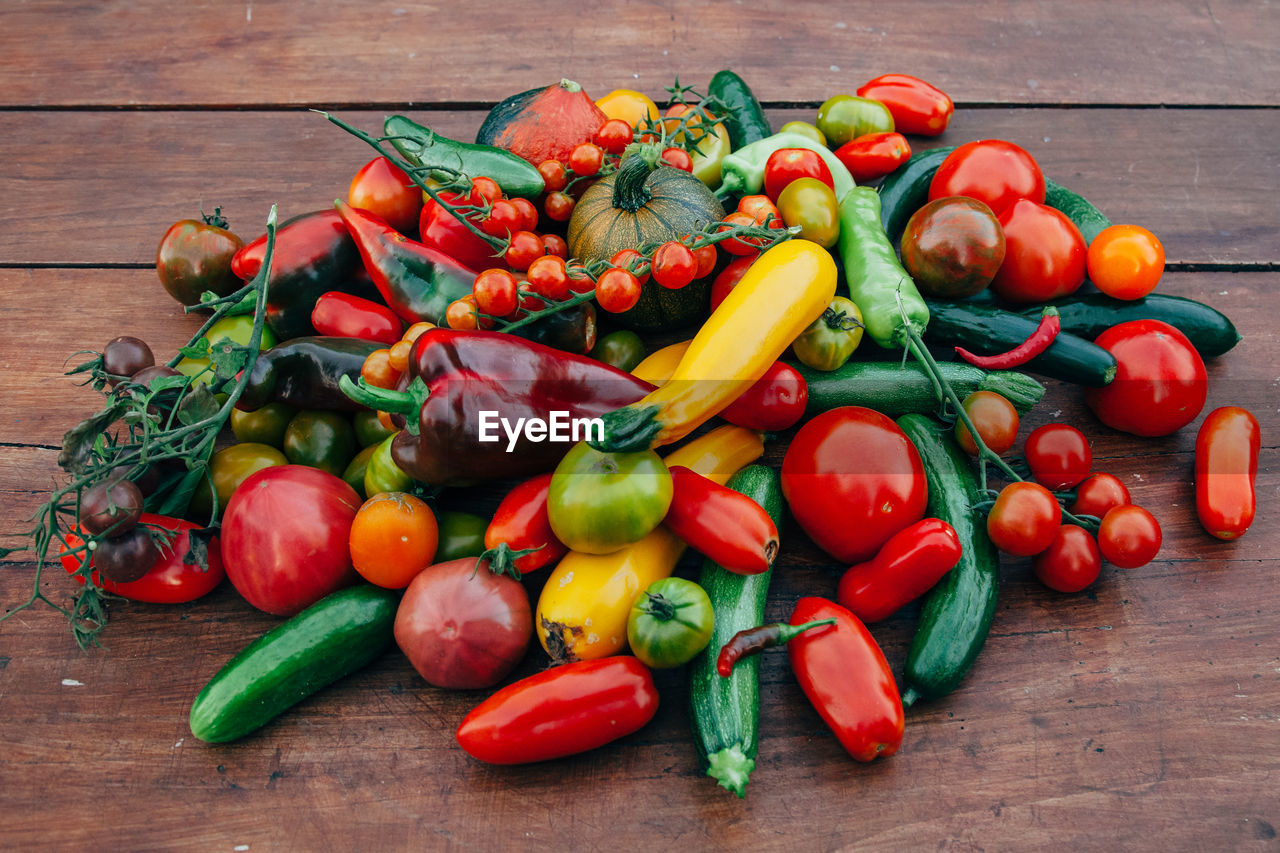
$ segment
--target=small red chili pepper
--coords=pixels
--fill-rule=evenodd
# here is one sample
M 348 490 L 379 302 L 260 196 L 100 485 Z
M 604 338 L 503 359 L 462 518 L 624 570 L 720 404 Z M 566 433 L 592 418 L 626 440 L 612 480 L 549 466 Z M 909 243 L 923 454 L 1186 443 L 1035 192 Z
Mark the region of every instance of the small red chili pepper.
M 954 347 L 958 356 L 973 365 L 988 369 L 1008 369 L 1022 366 L 1047 350 L 1059 333 L 1061 325 L 1058 310 L 1052 306 L 1046 306 L 1043 311 L 1039 325 L 1022 344 L 1004 353 L 982 356 L 959 347 Z
M 909 526 L 889 539 L 872 560 L 851 567 L 840 579 L 836 600 L 865 623 L 881 621 L 930 589 L 957 564 L 962 554 L 962 546 L 954 529 L 947 522 L 934 518 L 927 518 Z
M 663 523 L 681 539 L 715 563 L 731 571 L 742 574 L 759 574 L 769 570 L 779 550 L 779 539 L 776 527 L 766 511 L 750 498 L 683 466 L 672 466 L 670 470 L 674 494 Z
M 729 678 L 737 662 L 744 658 L 758 653 L 764 649 L 783 645 L 808 629 L 836 623 L 834 618 L 828 618 L 794 626 L 787 623 L 772 623 L 739 631 L 722 646 L 718 655 L 716 666 L 718 674 L 722 677 Z

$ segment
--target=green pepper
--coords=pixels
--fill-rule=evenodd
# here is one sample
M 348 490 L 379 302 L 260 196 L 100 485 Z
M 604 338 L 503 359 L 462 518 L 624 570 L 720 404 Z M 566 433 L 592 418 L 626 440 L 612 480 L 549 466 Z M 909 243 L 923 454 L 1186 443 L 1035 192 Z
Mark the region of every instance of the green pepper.
M 722 198 L 731 195 L 748 195 L 761 193 L 763 185 L 765 167 L 770 155 L 783 148 L 803 148 L 815 151 L 823 158 L 831 172 L 837 200 L 841 200 L 856 185 L 848 170 L 830 150 L 804 135 L 792 132 L 780 132 L 764 139 L 759 140 L 727 155 L 722 162 L 722 184 L 715 194 Z
M 400 154 L 413 165 L 424 167 L 438 167 L 446 171 L 440 174 L 447 180 L 460 172 L 472 178 L 482 176 L 492 178 L 507 195 L 535 198 L 544 191 L 544 180 L 535 165 L 508 151 L 489 145 L 462 142 L 448 138 L 401 115 L 391 115 L 384 120 L 384 134 Z
M 413 479 L 398 466 L 391 455 L 391 449 L 395 434 L 374 446 L 374 452 L 370 457 L 364 480 L 364 492 L 368 498 L 384 492 L 407 492 L 413 486 Z
M 434 562 L 439 563 L 467 557 L 479 557 L 485 550 L 484 538 L 488 524 L 487 520 L 475 514 L 457 511 L 447 511 L 437 514 L 438 533 L 438 542 Z
M 361 449 L 346 467 L 341 476 L 344 481 L 353 488 L 362 499 L 368 497 L 365 493 L 364 482 L 369 463 L 373 454 L 377 450 L 377 445 L 371 445 Z
M 341 413 L 328 411 L 302 410 L 292 419 L 286 429 L 283 445 L 284 454 L 291 463 L 318 468 L 336 476 L 341 475 L 357 451 L 354 431 L 348 418 Z
M 353 425 L 357 441 L 360 447 L 365 448 L 378 444 L 396 433 L 396 429 L 385 427 L 379 419 L 376 411 L 367 409 L 356 412 L 353 418 Z
M 882 102 L 845 94 L 834 96 L 822 104 L 817 113 L 816 126 L 823 133 L 832 149 L 838 148 L 851 140 L 870 133 L 892 132 L 896 129 L 892 115 Z
M 643 341 L 635 332 L 628 330 L 618 330 L 601 337 L 588 355 L 592 358 L 626 372 L 632 371 L 646 356 L 646 349 Z
M 238 442 L 245 443 L 249 442 L 265 444 L 277 448 L 282 448 L 285 431 L 289 422 L 297 412 L 294 408 L 282 403 L 270 403 L 252 412 L 233 409 L 230 418 L 231 428 Z
M 801 333 L 792 344 L 793 352 L 798 360 L 812 369 L 824 371 L 834 371 L 845 364 L 861 342 L 864 330 L 861 314 L 856 304 L 844 297 L 837 296 L 833 298 L 828 308 L 824 310 L 823 314 Z
M 832 189 L 820 180 L 812 177 L 803 177 L 791 181 L 778 196 L 777 207 L 785 225 L 800 227 L 798 237 L 812 241 L 828 249 L 836 245 L 840 231 L 838 205 L 835 194 Z
M 908 327 L 918 336 L 922 335 L 929 322 L 929 309 L 911 277 L 901 265 L 881 223 L 879 194 L 873 189 L 861 186 L 848 194 L 840 203 L 841 230 L 838 247 L 851 297 L 861 312 L 867 335 L 885 349 L 904 349 L 908 343 Z
M 212 457 L 205 476 L 197 486 L 190 503 L 190 510 L 197 516 L 207 516 L 213 511 L 212 498 L 216 492 L 219 515 L 224 511 L 232 495 L 242 482 L 257 471 L 270 467 L 286 465 L 289 461 L 279 449 L 260 443 L 248 442 L 233 445 L 218 451 Z
M 253 315 L 237 315 L 222 318 L 216 322 L 206 331 L 205 336 L 211 347 L 221 341 L 226 341 L 246 347 L 251 339 L 254 320 Z M 183 357 L 174 368 L 184 375 L 195 377 L 192 385 L 207 385 L 215 379 L 210 358 L 197 358 Z M 263 328 L 259 348 L 264 351 L 275 345 L 276 338 L 269 328 Z

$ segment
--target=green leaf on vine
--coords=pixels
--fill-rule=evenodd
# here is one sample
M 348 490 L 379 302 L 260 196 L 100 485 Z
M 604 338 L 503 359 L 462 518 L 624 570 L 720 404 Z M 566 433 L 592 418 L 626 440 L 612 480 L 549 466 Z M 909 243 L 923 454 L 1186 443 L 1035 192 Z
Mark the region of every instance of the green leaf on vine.
M 210 543 L 220 530 L 215 526 L 211 527 L 191 530 L 188 534 L 189 549 L 183 558 L 183 564 L 199 566 L 204 572 L 209 570 L 208 552 Z
M 71 429 L 64 436 L 62 449 L 57 459 L 58 466 L 69 473 L 82 474 L 87 472 L 95 455 L 95 446 L 103 431 L 120 417 L 128 408 L 128 402 L 123 400 L 115 400 L 102 410 Z
M 188 426 L 216 415 L 219 409 L 219 404 L 216 398 L 206 385 L 200 384 L 194 386 L 190 392 L 184 396 L 177 410 L 177 418 L 183 424 Z
M 186 358 L 197 359 L 203 359 L 208 357 L 210 343 L 207 337 L 202 337 L 197 340 L 178 350 L 179 354 Z
M 233 378 L 246 366 L 251 350 L 246 346 L 239 345 L 229 340 L 221 340 L 210 346 L 209 358 L 214 367 L 216 379 L 223 380 Z

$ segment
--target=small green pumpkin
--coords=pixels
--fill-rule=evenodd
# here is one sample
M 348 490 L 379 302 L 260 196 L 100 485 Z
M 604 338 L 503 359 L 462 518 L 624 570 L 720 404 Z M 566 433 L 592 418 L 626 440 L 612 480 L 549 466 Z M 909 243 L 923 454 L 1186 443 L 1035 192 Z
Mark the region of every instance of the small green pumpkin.
M 592 185 L 577 203 L 568 226 L 567 241 L 571 256 L 586 260 L 610 260 L 619 250 L 659 244 L 721 221 L 725 210 L 710 189 L 690 173 L 657 163 L 660 154 L 655 148 L 627 156 L 621 168 Z M 677 290 L 666 289 L 651 280 L 643 286 L 639 302 L 630 310 L 613 316 L 619 325 L 642 331 L 682 328 L 703 320 L 709 309 L 710 279 L 704 279 Z

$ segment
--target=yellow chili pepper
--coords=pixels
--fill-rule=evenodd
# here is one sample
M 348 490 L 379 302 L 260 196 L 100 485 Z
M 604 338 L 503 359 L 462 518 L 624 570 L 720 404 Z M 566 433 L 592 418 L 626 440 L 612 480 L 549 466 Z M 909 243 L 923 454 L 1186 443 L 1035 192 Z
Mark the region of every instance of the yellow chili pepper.
M 632 375 L 655 386 L 660 386 L 669 380 L 692 341 L 688 340 L 670 345 L 656 351 L 645 358 L 631 371 Z
M 635 90 L 617 89 L 595 101 L 596 105 L 608 119 L 622 119 L 634 128 L 645 117 L 653 121 L 658 120 L 659 112 L 657 106 L 648 96 Z
M 679 440 L 728 406 L 765 373 L 800 333 L 822 314 L 835 294 L 837 272 L 831 254 L 815 243 L 795 238 L 772 247 L 759 258 L 701 328 L 666 384 L 630 405 L 604 415 L 604 437 L 589 443 L 601 451 L 630 451 L 663 445 Z
M 537 603 L 534 622 L 540 643 L 556 661 L 586 660 L 613 655 L 625 649 L 627 614 L 636 598 L 654 581 L 670 576 L 687 545 L 662 525 L 640 540 L 608 555 L 593 555 L 570 551 L 550 574 Z M 764 447 L 760 434 L 740 427 L 724 425 L 672 452 L 665 459 L 668 466 L 683 465 L 723 485 L 736 471 L 762 456 Z
M 723 123 L 716 123 L 710 132 L 700 139 L 691 157 L 693 175 L 713 190 L 721 184 L 722 162 L 732 149 L 729 134 Z

